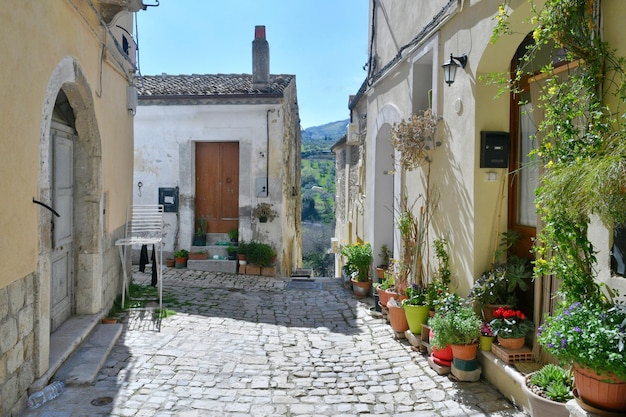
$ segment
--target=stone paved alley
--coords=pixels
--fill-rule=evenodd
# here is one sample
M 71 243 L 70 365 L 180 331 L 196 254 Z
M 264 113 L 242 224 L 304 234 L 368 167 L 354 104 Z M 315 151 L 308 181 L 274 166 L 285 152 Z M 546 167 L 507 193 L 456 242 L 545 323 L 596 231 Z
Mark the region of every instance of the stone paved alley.
M 178 312 L 156 324 L 147 312 L 135 312 L 126 319 L 123 332 L 93 386 L 81 388 L 70 387 L 58 398 L 35 410 L 27 411 L 24 416 L 62 417 L 77 416 L 180 416 L 511 416 L 520 417 L 528 415 L 518 410 L 485 381 L 458 383 L 431 370 L 424 355 L 412 350 L 406 341 L 393 339 L 391 327 L 384 321 L 369 314 L 373 299 L 357 300 L 335 279 L 319 279 L 307 289 L 293 288 L 286 279 L 220 274 L 168 268 L 164 274 L 164 293 L 173 296 L 178 302 L 165 306 Z M 135 283 L 148 283 L 151 275 L 133 271 Z M 112 396 L 112 403 L 92 406 L 92 400 Z

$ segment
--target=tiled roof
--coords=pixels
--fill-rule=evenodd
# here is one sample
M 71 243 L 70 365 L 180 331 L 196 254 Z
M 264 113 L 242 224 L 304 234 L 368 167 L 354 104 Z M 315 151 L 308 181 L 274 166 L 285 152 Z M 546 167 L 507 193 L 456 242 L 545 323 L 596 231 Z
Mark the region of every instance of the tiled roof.
M 252 88 L 252 74 L 208 74 L 174 75 L 164 74 L 152 76 L 140 76 L 136 82 L 139 96 L 165 96 L 169 95 L 176 96 L 186 95 L 193 96 L 238 95 L 281 94 L 293 79 L 294 75 L 270 75 L 270 84 L 267 92 Z

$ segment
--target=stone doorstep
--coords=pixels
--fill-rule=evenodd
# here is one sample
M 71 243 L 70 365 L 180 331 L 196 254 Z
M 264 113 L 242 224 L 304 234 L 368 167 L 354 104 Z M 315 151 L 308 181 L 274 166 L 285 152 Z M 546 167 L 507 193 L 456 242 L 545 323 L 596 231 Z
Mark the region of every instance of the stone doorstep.
M 62 366 L 55 375 L 55 379 L 62 380 L 67 386 L 80 386 L 92 384 L 107 359 L 110 352 L 121 335 L 123 324 L 98 324 L 90 335 Z
M 187 260 L 187 269 L 205 271 L 212 272 L 237 273 L 237 260 L 219 260 L 209 259 L 207 260 Z
M 100 314 L 72 316 L 67 320 L 54 332 L 50 336 L 50 345 L 48 370 L 29 387 L 29 394 L 42 390 L 48 384 L 50 380 L 57 371 L 70 356 L 82 343 L 99 323 L 105 312 L 101 310 Z

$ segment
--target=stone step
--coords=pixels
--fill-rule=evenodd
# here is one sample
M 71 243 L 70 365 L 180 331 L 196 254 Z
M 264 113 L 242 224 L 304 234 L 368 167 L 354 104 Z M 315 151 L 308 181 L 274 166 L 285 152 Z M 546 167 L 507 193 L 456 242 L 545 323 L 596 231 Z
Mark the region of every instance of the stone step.
M 227 257 L 227 250 L 228 246 L 224 245 L 208 245 L 206 246 L 192 246 L 190 250 L 191 253 L 202 252 L 207 252 L 210 258 L 216 255 L 220 257 Z
M 214 272 L 237 273 L 237 269 L 238 261 L 234 260 L 219 260 L 210 259 L 206 260 L 187 260 L 187 269 Z
M 110 352 L 122 333 L 123 324 L 98 324 L 90 335 L 59 369 L 55 375 L 55 379 L 63 381 L 67 386 L 83 386 L 92 384 L 107 359 Z

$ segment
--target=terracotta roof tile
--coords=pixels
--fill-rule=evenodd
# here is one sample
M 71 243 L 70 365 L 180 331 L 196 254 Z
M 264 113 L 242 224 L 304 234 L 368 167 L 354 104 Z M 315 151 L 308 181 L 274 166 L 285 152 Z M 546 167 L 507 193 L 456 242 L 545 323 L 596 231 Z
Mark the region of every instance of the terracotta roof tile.
M 295 77 L 292 75 L 270 75 L 270 85 L 267 92 L 252 88 L 252 74 L 204 74 L 176 75 L 162 74 L 164 75 L 140 76 L 136 82 L 139 96 L 172 95 L 179 95 L 202 96 L 245 94 L 282 94 L 284 90 Z

